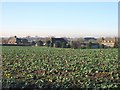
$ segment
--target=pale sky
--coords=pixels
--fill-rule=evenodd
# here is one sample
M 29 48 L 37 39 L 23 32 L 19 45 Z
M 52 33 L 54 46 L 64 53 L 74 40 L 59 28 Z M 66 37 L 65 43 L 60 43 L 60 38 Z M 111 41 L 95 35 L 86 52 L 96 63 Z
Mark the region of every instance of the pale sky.
M 2 27 L 2 32 L 0 36 L 13 36 L 15 35 L 20 37 L 25 36 L 40 36 L 44 37 L 48 36 L 67 37 L 73 37 L 92 36 L 98 37 L 105 36 L 117 36 L 118 32 L 118 3 L 116 2 L 4 2 L 0 3 L 1 8 L 1 12 L 0 17 L 2 17 L 2 22 L 0 22 L 0 27 Z

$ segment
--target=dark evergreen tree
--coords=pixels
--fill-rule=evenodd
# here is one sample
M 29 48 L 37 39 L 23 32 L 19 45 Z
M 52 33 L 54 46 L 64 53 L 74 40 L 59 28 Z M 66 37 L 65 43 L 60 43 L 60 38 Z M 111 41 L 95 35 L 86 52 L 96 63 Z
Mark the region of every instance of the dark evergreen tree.
M 43 46 L 43 42 L 40 40 L 38 41 L 37 42 L 38 46 Z
M 50 41 L 49 39 L 47 42 L 46 40 L 46 46 L 49 47 L 51 42 Z

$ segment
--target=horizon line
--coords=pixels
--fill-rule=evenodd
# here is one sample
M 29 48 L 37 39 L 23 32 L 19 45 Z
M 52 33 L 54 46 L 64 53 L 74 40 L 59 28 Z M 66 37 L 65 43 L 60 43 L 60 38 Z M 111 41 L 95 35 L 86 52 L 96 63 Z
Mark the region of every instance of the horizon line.
M 110 37 L 120 37 L 118 36 L 95 36 L 93 35 L 94 36 L 90 35 L 86 36 L 88 35 L 82 36 L 56 36 L 52 35 L 46 36 L 48 35 L 44 36 L 35 35 L 31 36 L 33 35 L 20 36 L 14 35 L 10 35 L 12 36 L 0 36 L 0 38 L 7 38 L 16 36 L 20 38 L 32 37 L 41 38 L 51 37 L 60 38 L 64 38 L 62 37 L 67 38 L 77 38 L 90 37 L 98 38 L 105 37 L 105 38 Z

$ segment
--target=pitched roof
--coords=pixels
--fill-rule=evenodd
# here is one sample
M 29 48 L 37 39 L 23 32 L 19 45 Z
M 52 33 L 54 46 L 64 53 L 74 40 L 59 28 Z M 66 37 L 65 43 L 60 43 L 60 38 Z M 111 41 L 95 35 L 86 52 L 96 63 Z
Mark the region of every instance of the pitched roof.
M 67 39 L 61 38 L 52 38 L 52 41 L 56 41 L 67 42 Z

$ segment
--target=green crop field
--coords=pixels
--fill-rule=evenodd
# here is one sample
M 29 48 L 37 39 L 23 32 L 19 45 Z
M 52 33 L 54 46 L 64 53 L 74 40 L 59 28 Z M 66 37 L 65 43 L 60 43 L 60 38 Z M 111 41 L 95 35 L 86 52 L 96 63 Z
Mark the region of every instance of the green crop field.
M 19 88 L 23 89 L 28 88 L 33 88 L 32 90 L 36 88 L 43 88 L 52 89 L 54 90 L 56 88 L 60 89 L 71 88 L 75 87 L 76 88 L 92 88 L 96 89 L 103 88 L 119 88 L 120 83 L 120 79 L 119 74 L 120 76 L 120 71 L 118 68 L 119 64 L 118 63 L 118 50 L 116 49 L 69 49 L 57 48 L 37 47 L 27 47 L 3 46 L 2 49 L 2 65 L 3 75 L 2 82 L 3 88 Z

